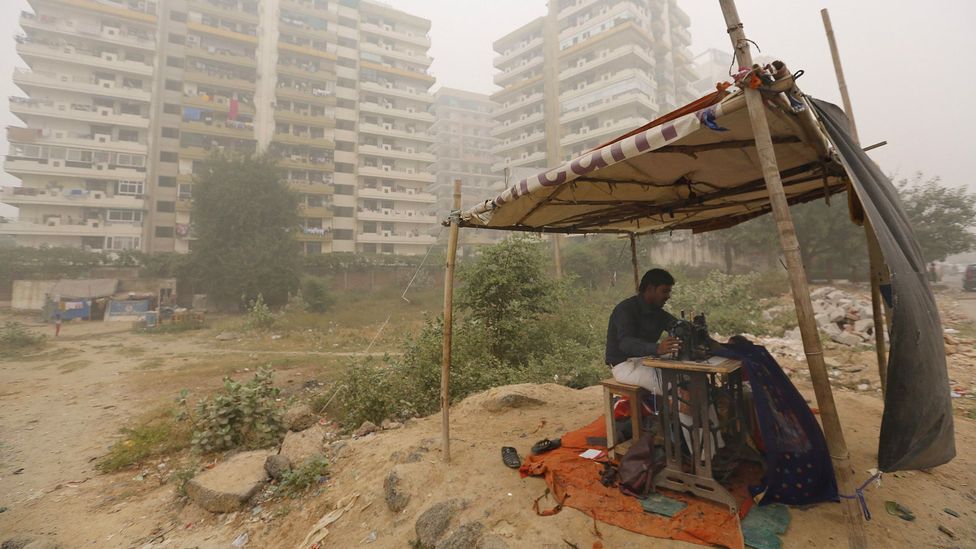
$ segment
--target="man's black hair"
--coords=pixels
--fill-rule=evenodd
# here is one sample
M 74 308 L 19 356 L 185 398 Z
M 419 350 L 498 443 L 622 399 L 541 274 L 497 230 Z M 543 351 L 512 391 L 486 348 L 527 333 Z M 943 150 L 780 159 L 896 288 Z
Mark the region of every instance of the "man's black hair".
M 673 277 L 670 273 L 663 269 L 655 268 L 647 271 L 643 276 L 640 282 L 638 293 L 643 293 L 648 286 L 656 287 L 662 285 L 674 285 L 675 281 Z

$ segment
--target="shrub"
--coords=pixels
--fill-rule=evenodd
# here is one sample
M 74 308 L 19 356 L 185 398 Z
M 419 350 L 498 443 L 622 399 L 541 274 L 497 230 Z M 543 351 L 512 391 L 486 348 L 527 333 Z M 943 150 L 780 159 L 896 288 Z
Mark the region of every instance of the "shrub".
M 44 341 L 44 336 L 30 333 L 21 323 L 14 321 L 7 321 L 0 332 L 0 353 L 13 353 L 23 351 L 43 345 Z
M 285 429 L 282 420 L 282 411 L 275 401 L 281 391 L 272 384 L 273 370 L 265 366 L 259 370 L 249 382 L 243 384 L 228 378 L 224 378 L 222 391 L 208 399 L 204 398 L 196 405 L 195 416 L 186 411 L 186 392 L 182 393 L 179 401 L 184 407 L 184 417 L 190 420 L 193 427 L 192 444 L 200 452 L 212 452 L 235 448 L 251 449 L 267 447 L 279 443 Z
M 275 326 L 277 318 L 264 301 L 262 295 L 259 293 L 256 299 L 248 306 L 245 324 L 249 329 L 256 330 L 268 330 Z
M 306 310 L 317 313 L 324 313 L 333 305 L 335 301 L 334 297 L 330 294 L 325 279 L 310 276 L 303 279 L 301 285 L 301 293 L 307 306 Z
M 121 432 L 124 438 L 111 446 L 108 454 L 99 460 L 96 466 L 101 472 L 114 472 L 142 462 L 150 458 L 171 453 L 187 448 L 190 444 L 190 434 L 188 429 L 178 421 L 171 409 L 150 416 L 135 426 L 123 428 Z
M 710 331 L 729 335 L 745 332 L 756 333 L 760 327 L 763 301 L 757 291 L 756 284 L 760 277 L 757 273 L 742 275 L 730 275 L 714 270 L 702 281 L 679 281 L 674 287 L 672 297 L 667 307 L 676 316 L 680 316 L 680 311 L 686 311 L 686 317 L 690 320 L 692 313 L 705 312 Z
M 321 482 L 323 478 L 328 472 L 328 464 L 327 459 L 321 456 L 310 460 L 297 467 L 290 469 L 284 473 L 275 491 L 277 494 L 292 497 L 297 497 L 310 487 Z

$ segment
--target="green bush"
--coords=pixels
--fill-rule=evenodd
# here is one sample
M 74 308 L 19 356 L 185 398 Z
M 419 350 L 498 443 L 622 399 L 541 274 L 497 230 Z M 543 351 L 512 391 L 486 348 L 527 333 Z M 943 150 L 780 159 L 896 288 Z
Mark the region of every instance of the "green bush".
M 0 353 L 16 353 L 42 346 L 44 342 L 44 337 L 30 332 L 21 323 L 14 321 L 7 321 L 0 331 Z
M 228 378 L 224 378 L 222 391 L 210 398 L 205 398 L 198 402 L 193 415 L 186 408 L 186 392 L 182 393 L 179 401 L 184 407 L 184 417 L 190 421 L 193 428 L 192 443 L 194 448 L 205 453 L 237 448 L 253 449 L 271 446 L 280 442 L 285 430 L 282 419 L 282 408 L 275 402 L 281 391 L 272 384 L 273 370 L 265 366 L 259 370 L 249 382 L 243 384 Z
M 301 294 L 306 304 L 306 310 L 315 313 L 324 313 L 335 303 L 335 299 L 329 292 L 326 280 L 318 277 L 309 276 L 304 278 L 301 283 Z
M 328 463 L 326 459 L 320 456 L 287 471 L 283 474 L 275 491 L 276 494 L 291 497 L 296 497 L 300 495 L 310 487 L 315 485 L 321 482 L 323 478 L 328 472 Z
M 757 282 L 761 277 L 756 273 L 741 275 L 730 275 L 717 271 L 713 271 L 701 281 L 689 281 L 678 279 L 667 307 L 675 316 L 680 316 L 680 311 L 685 311 L 689 320 L 693 313 L 704 312 L 710 331 L 730 335 L 743 332 L 756 333 L 761 331 L 762 325 L 763 298 L 757 290 Z
M 132 427 L 122 428 L 121 433 L 124 438 L 111 446 L 108 454 L 100 459 L 96 464 L 96 468 L 103 472 L 114 472 L 142 462 L 150 458 L 168 454 L 187 448 L 190 444 L 190 433 L 184 424 L 178 422 L 172 410 L 166 410 L 149 417 Z
M 277 321 L 277 317 L 263 300 L 263 296 L 259 293 L 256 299 L 250 303 L 247 309 L 245 324 L 248 329 L 257 330 L 268 330 L 274 327 Z

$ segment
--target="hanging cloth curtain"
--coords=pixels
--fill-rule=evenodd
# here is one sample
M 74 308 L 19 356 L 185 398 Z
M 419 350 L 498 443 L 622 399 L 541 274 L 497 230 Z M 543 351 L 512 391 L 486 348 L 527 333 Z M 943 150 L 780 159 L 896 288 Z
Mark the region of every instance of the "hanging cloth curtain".
M 239 101 L 235 93 L 230 100 L 229 109 L 228 120 L 236 120 L 238 116 L 239 110 Z

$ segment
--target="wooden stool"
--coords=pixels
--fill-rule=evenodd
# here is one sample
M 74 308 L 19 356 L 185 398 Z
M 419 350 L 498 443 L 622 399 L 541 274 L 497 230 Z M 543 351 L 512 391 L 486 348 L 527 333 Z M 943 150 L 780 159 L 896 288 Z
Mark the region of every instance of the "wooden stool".
M 632 433 L 632 441 L 640 440 L 641 428 L 640 414 L 642 407 L 641 396 L 648 391 L 640 386 L 621 383 L 612 378 L 601 382 L 604 393 L 604 402 L 607 439 L 607 448 L 612 450 L 617 457 L 622 457 L 622 453 L 616 450 L 616 433 L 613 409 L 613 395 L 625 396 L 630 402 Z

